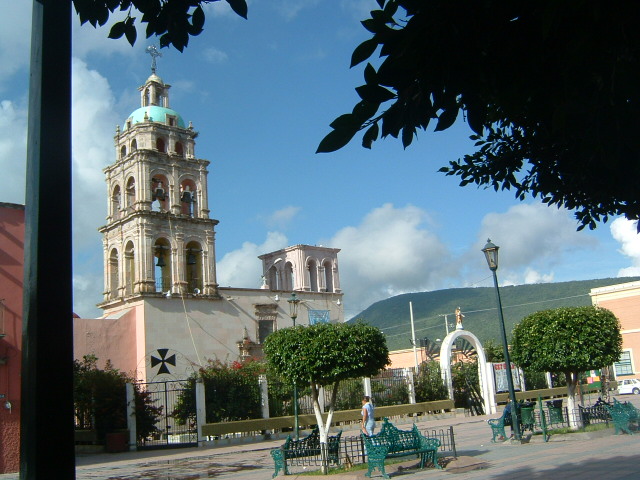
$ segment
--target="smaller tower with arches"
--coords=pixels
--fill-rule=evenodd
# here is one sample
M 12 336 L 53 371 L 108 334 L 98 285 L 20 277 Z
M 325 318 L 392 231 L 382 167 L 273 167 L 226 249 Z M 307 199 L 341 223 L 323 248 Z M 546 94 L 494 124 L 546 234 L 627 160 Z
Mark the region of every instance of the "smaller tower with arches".
M 341 294 L 337 254 L 341 249 L 307 245 L 295 245 L 257 257 L 263 262 L 263 284 L 262 288 L 277 291 L 302 291 Z

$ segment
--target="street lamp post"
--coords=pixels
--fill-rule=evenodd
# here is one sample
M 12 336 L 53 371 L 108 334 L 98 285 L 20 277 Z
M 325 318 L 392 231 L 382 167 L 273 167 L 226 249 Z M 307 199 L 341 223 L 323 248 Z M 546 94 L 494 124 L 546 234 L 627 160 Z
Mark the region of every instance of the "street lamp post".
M 499 247 L 495 245 L 488 239 L 487 243 L 482 250 L 485 255 L 489 267 L 492 272 L 496 295 L 499 316 L 506 368 L 507 381 L 510 399 L 512 406 L 511 413 L 515 440 L 520 440 L 520 429 L 517 411 L 516 399 L 511 369 L 511 365 L 502 307 L 496 271 L 498 267 L 498 251 Z
M 299 441 L 299 433 L 298 410 L 297 387 L 294 379 L 293 391 L 294 413 L 294 419 L 295 439 Z M 298 299 L 295 292 L 294 292 L 289 300 L 288 300 L 290 312 L 290 316 L 293 322 L 293 326 L 295 329 L 299 302 L 300 304 L 300 299 Z

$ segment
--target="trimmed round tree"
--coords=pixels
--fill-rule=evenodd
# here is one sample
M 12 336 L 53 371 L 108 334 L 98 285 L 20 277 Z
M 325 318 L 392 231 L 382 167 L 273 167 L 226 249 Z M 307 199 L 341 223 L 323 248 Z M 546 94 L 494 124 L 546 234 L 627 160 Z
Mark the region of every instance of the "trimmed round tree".
M 326 323 L 281 329 L 269 335 L 265 341 L 264 350 L 269 367 L 277 374 L 300 387 L 311 386 L 314 411 L 319 429 L 321 443 L 326 444 L 328 432 L 332 419 L 339 381 L 353 378 L 374 376 L 390 363 L 385 336 L 378 328 L 358 322 L 353 324 L 341 323 Z M 320 387 L 332 387 L 332 392 L 326 424 L 322 417 L 318 397 Z
M 514 328 L 512 338 L 512 357 L 515 363 L 521 367 L 541 372 L 565 373 L 567 379 L 569 412 L 575 410 L 575 395 L 580 373 L 589 370 L 608 366 L 619 360 L 622 350 L 622 340 L 619 321 L 615 315 L 609 310 L 592 306 L 566 307 L 536 312 L 526 317 Z M 575 421 L 570 414 L 570 422 L 575 427 Z

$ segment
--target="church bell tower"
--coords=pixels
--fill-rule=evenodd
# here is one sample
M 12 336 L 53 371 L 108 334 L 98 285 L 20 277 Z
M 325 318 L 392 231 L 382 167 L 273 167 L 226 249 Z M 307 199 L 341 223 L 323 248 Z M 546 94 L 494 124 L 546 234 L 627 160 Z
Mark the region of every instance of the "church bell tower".
M 140 107 L 131 113 L 122 126 L 117 125 L 115 137 L 116 161 L 104 169 L 108 191 L 108 212 L 106 225 L 99 229 L 103 236 L 104 258 L 104 300 L 99 306 L 104 309 L 125 302 L 127 298 L 149 295 L 155 296 L 176 294 L 211 297 L 218 297 L 218 286 L 216 278 L 215 231 L 216 220 L 209 218 L 207 179 L 209 161 L 197 158 L 195 154 L 195 140 L 198 134 L 190 123 L 186 125 L 181 115 L 169 107 L 169 86 L 156 74 L 155 61 L 160 54 L 153 46 L 147 50 L 153 57 L 151 74 L 140 90 Z

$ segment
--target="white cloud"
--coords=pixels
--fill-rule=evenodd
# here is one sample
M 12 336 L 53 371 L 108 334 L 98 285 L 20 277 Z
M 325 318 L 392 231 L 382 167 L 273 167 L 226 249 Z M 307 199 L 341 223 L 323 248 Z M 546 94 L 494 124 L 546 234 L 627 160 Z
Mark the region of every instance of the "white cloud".
M 619 252 L 629 258 L 633 264 L 629 267 L 623 268 L 618 271 L 618 276 L 635 276 L 640 275 L 640 236 L 637 231 L 637 221 L 630 221 L 624 218 L 617 218 L 611 224 L 610 228 L 613 238 L 621 244 Z
M 228 54 L 216 48 L 212 47 L 208 47 L 203 51 L 203 55 L 205 60 L 210 63 L 217 64 L 225 62 L 228 58 Z
M 136 44 L 132 47 L 128 42 L 124 36 L 119 39 L 109 39 L 108 35 L 113 24 L 124 19 L 127 12 L 122 12 L 118 10 L 111 14 L 108 23 L 101 27 L 95 28 L 88 22 L 81 26 L 79 18 L 74 12 L 72 20 L 72 56 L 84 59 L 90 54 L 95 54 L 107 57 L 114 54 L 128 56 L 132 58 L 141 58 L 141 52 L 148 44 L 145 38 L 145 32 L 146 24 L 143 26 L 139 23 L 140 15 L 137 15 L 138 19 L 136 22 L 138 34 Z M 149 42 L 153 42 L 152 38 Z
M 87 270 L 82 274 L 75 274 L 78 269 L 74 261 L 73 290 L 74 294 L 73 307 L 73 311 L 83 318 L 98 318 L 103 313 L 95 305 L 103 299 L 101 294 L 103 285 L 102 262 L 97 260 L 97 265 L 99 265 L 99 269 Z
M 386 204 L 368 213 L 359 225 L 343 228 L 328 242 L 333 246 L 341 249 L 339 257 L 341 284 L 345 290 L 345 306 L 353 315 L 374 302 L 396 294 L 433 288 L 441 284 L 448 275 L 446 267 L 451 257 L 446 247 L 435 235 L 425 228 L 425 223 L 428 218 L 426 212 L 411 205 L 401 208 L 396 208 L 390 204 Z
M 301 210 L 301 207 L 288 206 L 276 211 L 267 218 L 266 219 L 266 223 L 269 228 L 274 229 L 285 229 L 295 217 Z
M 274 4 L 279 14 L 283 17 L 288 21 L 292 20 L 297 17 L 299 13 L 303 10 L 308 8 L 312 8 L 316 6 L 320 3 L 320 0 L 297 0 L 296 2 L 284 1 L 280 0 L 280 1 Z
M 504 213 L 490 213 L 483 217 L 477 242 L 467 256 L 469 264 L 476 264 L 479 253 L 489 237 L 499 248 L 499 260 L 503 283 L 523 284 L 533 282 L 537 277 L 542 281 L 553 278 L 553 268 L 560 264 L 566 255 L 579 248 L 594 248 L 598 245 L 594 237 L 584 232 L 576 232 L 576 222 L 568 211 L 536 203 L 534 204 L 519 204 L 510 208 Z
M 548 283 L 553 282 L 554 276 L 553 274 L 543 274 L 535 270 L 530 268 L 526 268 L 523 275 L 524 279 L 523 283 L 526 284 L 544 283 Z
M 206 15 L 212 14 L 215 17 L 227 17 L 236 18 L 242 20 L 242 18 L 237 15 L 226 1 L 211 1 L 213 2 L 203 4 L 203 7 Z M 252 2 L 248 0 L 247 2 L 249 10 L 249 16 L 251 13 L 251 4 Z M 207 27 L 207 23 L 205 23 L 205 30 Z
M 0 92 L 5 89 L 4 83 L 8 79 L 15 73 L 21 69 L 27 69 L 29 64 L 30 33 L 32 2 L 17 1 L 19 2 L 3 2 L 2 9 L 2 15 L 0 15 L 0 66 Z
M 106 186 L 102 169 L 115 160 L 115 148 L 113 142 L 115 127 L 119 120 L 114 108 L 115 100 L 108 82 L 98 71 L 92 70 L 81 60 L 74 58 L 72 62 L 72 96 L 73 224 L 74 260 L 74 311 L 81 316 L 92 317 L 99 314 L 94 304 L 102 300 L 103 276 L 101 237 L 96 228 L 104 224 L 106 213 Z
M 257 245 L 251 242 L 244 242 L 241 248 L 230 252 L 224 255 L 222 259 L 217 261 L 217 272 L 218 284 L 221 286 L 230 286 L 244 288 L 259 288 L 261 284 L 262 266 L 261 262 L 257 257 L 260 255 L 287 247 L 287 238 L 282 233 L 276 232 L 269 232 L 265 241 L 261 245 Z
M 72 64 L 72 120 L 73 158 L 73 186 L 74 244 L 76 248 L 100 245 L 100 237 L 96 230 L 105 221 L 106 211 L 106 186 L 102 169 L 115 160 L 113 137 L 118 118 L 114 110 L 115 101 L 108 82 L 101 74 L 94 70 L 90 70 L 84 62 L 74 58 Z
M 0 201 L 4 202 L 25 204 L 26 164 L 27 120 L 26 106 L 19 106 L 9 100 L 2 100 L 0 104 L 0 172 L 0 188 L 1 196 Z

